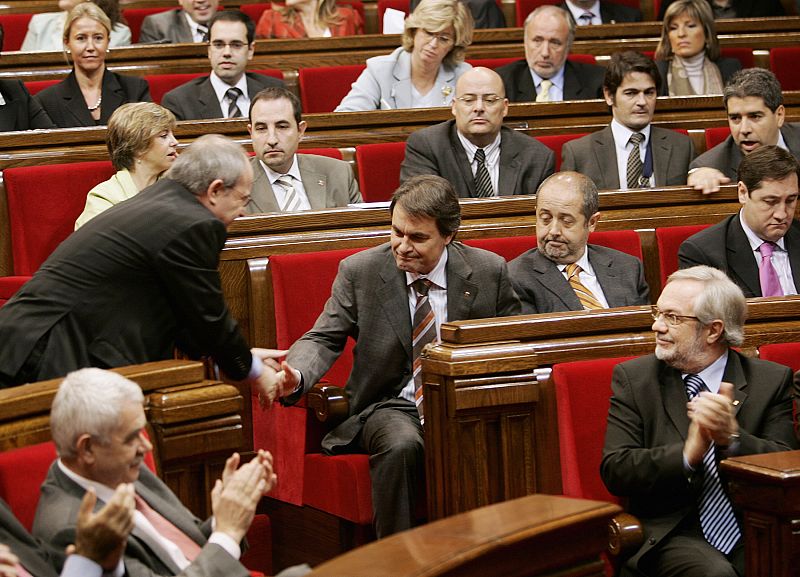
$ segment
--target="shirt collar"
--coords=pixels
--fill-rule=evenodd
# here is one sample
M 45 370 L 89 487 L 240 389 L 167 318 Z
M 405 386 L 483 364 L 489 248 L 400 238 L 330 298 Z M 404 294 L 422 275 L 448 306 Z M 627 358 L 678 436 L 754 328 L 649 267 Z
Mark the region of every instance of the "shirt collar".
M 199 26 L 203 26 L 202 36 L 207 32 L 209 32 L 209 29 L 207 25 L 201 25 L 194 21 L 188 13 L 184 11 L 184 15 L 191 30 L 193 38 L 200 34 Z
M 595 274 L 588 257 L 588 243 L 584 250 L 583 254 L 575 263 L 580 267 L 582 271 L 586 273 L 590 276 L 595 276 Z M 563 273 L 568 265 L 566 264 L 557 264 L 558 269 Z
M 634 131 L 623 125 L 615 119 L 612 119 L 610 125 L 615 142 L 618 148 L 625 149 Z M 649 124 L 641 130 L 637 131 L 645 136 L 645 140 L 643 142 L 644 147 L 649 144 L 651 125 Z
M 744 232 L 753 251 L 758 251 L 759 248 L 765 241 L 759 237 L 757 235 L 748 225 L 745 221 L 743 213 L 743 209 L 740 209 L 739 217 L 740 223 Z M 777 246 L 780 251 L 785 251 L 785 242 L 784 237 L 782 237 L 773 243 Z
M 596 0 L 590 8 L 586 9 L 580 7 L 575 5 L 568 0 L 566 0 L 566 5 L 572 14 L 576 22 L 578 22 L 579 16 L 588 11 L 592 13 L 594 17 L 600 17 L 600 1 Z
M 60 470 L 73 481 L 84 489 L 94 488 L 96 494 L 98 499 L 106 503 L 110 501 L 114 494 L 114 489 L 111 488 L 105 485 L 86 478 L 78 474 L 63 464 L 62 460 L 58 458 L 57 463 Z
M 422 275 L 405 271 L 407 286 L 410 286 L 412 283 L 421 278 L 426 278 L 439 288 L 445 289 L 447 288 L 446 265 L 448 258 L 448 250 L 446 246 L 439 260 L 431 272 L 426 275 Z
M 480 148 L 463 136 L 461 132 L 457 130 L 457 135 L 467 154 L 467 157 L 470 164 L 474 161 L 475 152 Z M 501 136 L 499 131 L 493 142 L 482 148 L 484 149 L 486 158 L 488 158 L 494 150 L 500 146 Z
M 274 184 L 276 180 L 285 174 L 288 174 L 298 181 L 302 181 L 300 174 L 298 163 L 297 154 L 295 154 L 290 169 L 285 173 L 280 173 L 273 170 L 262 161 L 259 159 L 260 164 L 264 170 L 269 180 L 270 184 Z
M 222 102 L 223 99 L 227 90 L 235 86 L 241 90 L 243 95 L 248 95 L 246 78 L 246 74 L 243 74 L 239 80 L 235 85 L 230 85 L 218 77 L 213 70 L 210 74 L 210 81 L 219 102 Z
M 720 384 L 724 375 L 724 371 L 727 363 L 728 351 L 726 350 L 721 356 L 708 366 L 697 374 L 703 381 L 710 392 L 717 394 L 720 388 Z M 682 373 L 682 377 L 684 380 L 688 373 Z
M 565 69 L 566 59 L 564 63 L 557 73 L 550 77 L 549 80 L 558 88 L 563 92 L 564 84 Z M 533 81 L 536 88 L 540 87 L 541 83 L 544 79 L 541 77 L 531 68 L 530 70 Z

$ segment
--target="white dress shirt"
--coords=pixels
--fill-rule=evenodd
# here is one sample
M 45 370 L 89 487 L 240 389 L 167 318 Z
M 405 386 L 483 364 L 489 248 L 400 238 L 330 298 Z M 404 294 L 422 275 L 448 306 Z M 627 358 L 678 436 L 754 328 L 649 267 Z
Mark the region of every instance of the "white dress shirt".
M 579 281 L 594 295 L 603 308 L 610 308 L 598 280 L 595 272 L 588 258 L 588 245 L 581 256 L 575 263 L 582 269 L 578 276 Z M 558 269 L 560 270 L 565 279 L 569 280 L 566 270 L 567 264 L 557 264 Z
M 565 68 L 563 65 L 556 74 L 549 78 L 552 83 L 548 91 L 549 97 L 549 101 L 564 101 L 564 84 Z M 529 68 L 537 96 L 538 96 L 541 90 L 541 84 L 543 79 L 532 69 Z M 532 94 L 531 98 L 535 98 Z
M 580 19 L 581 15 L 588 11 L 591 12 L 593 16 L 591 22 L 592 25 L 597 25 L 602 24 L 602 20 L 600 10 L 600 1 L 596 0 L 594 4 L 589 9 L 585 9 L 575 5 L 570 0 L 566 0 L 566 5 L 573 17 L 576 23 L 580 25 L 584 23 Z
M 615 144 L 620 189 L 624 190 L 629 188 L 627 181 L 627 168 L 628 158 L 634 145 L 629 140 L 634 131 L 623 125 L 616 120 L 612 120 L 610 124 Z M 639 147 L 639 151 L 642 163 L 644 165 L 647 147 L 650 141 L 651 125 L 649 124 L 639 132 L 645 136 Z M 649 186 L 655 186 L 655 167 L 649 179 Z
M 493 142 L 487 146 L 483 147 L 485 154 L 485 163 L 490 176 L 494 192 L 494 196 L 499 196 L 500 192 L 498 188 L 499 184 L 499 164 L 501 136 L 499 132 Z M 475 158 L 475 154 L 479 147 L 475 145 L 467 139 L 457 130 L 458 137 L 466 153 L 467 158 L 470 163 L 473 179 L 477 171 L 478 164 Z
M 244 73 L 235 85 L 228 84 L 217 76 L 213 70 L 210 75 L 210 81 L 213 88 L 221 109 L 223 117 L 227 117 L 229 106 L 229 101 L 226 97 L 227 90 L 233 87 L 239 88 L 241 92 L 237 99 L 237 105 L 243 116 L 247 117 L 250 105 L 250 100 L 247 88 L 247 79 Z
M 794 295 L 798 294 L 794 282 L 788 253 L 783 236 L 777 241 L 771 257 L 772 264 L 777 273 L 784 295 Z M 759 248 L 764 240 L 758 237 L 745 221 L 743 209 L 739 211 L 740 221 L 745 234 L 752 249 L 757 265 L 761 263 L 761 255 Z
M 200 25 L 190 17 L 190 15 L 186 12 L 182 13 L 186 19 L 191 31 L 194 42 L 204 42 L 205 34 L 210 34 L 210 30 L 207 25 Z M 199 27 L 202 26 L 202 29 Z
M 291 168 L 286 174 L 292 176 L 292 184 L 300 202 L 298 210 L 310 210 L 311 206 L 301 178 L 297 157 L 295 153 Z M 260 166 L 264 169 L 270 183 L 277 202 L 280 207 L 284 206 L 286 199 L 286 191 L 283 186 L 276 182 L 283 174 L 274 171 L 259 159 Z

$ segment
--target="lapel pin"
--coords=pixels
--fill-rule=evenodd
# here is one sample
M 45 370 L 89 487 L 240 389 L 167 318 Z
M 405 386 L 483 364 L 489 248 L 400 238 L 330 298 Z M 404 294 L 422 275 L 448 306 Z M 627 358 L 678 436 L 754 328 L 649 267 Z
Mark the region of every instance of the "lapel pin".
M 318 180 L 318 185 L 322 187 L 323 186 L 325 185 L 325 181 L 323 180 Z
M 471 293 L 469 291 L 465 291 L 464 296 L 467 297 L 471 296 Z
M 732 402 L 733 406 L 738 406 L 740 403 L 740 401 L 738 400 L 733 400 Z

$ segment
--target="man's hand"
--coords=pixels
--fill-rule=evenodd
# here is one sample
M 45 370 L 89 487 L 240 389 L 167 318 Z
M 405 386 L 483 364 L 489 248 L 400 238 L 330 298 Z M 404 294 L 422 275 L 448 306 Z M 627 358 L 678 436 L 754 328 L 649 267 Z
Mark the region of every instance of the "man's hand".
M 686 182 L 696 190 L 702 191 L 703 194 L 710 194 L 719 191 L 720 185 L 730 183 L 731 179 L 715 168 L 707 167 L 702 167 L 691 170 Z
M 691 420 L 683 450 L 684 457 L 690 466 L 696 470 L 702 462 L 705 453 L 710 445 L 711 439 L 695 420 Z
M 13 554 L 8 546 L 4 544 L 0 544 L 0 577 L 17 577 L 18 575 L 16 567 L 20 560 Z
M 733 409 L 733 385 L 723 381 L 720 386 L 720 392 L 716 394 L 706 391 L 701 392 L 689 405 L 689 418 L 703 430 L 705 435 L 719 446 L 724 447 L 728 446 L 731 437 L 738 433 L 738 426 Z
M 272 368 L 276 371 L 280 370 L 280 363 L 276 360 L 284 356 L 285 356 L 288 351 L 284 350 L 280 350 L 260 348 L 251 348 L 251 354 L 255 357 L 261 360 L 264 365 Z
M 296 371 L 284 360 L 277 369 L 271 366 L 265 365 L 262 373 L 257 382 L 259 389 L 258 397 L 261 408 L 265 409 L 276 399 L 292 392 L 300 383 L 300 379 Z
M 252 521 L 258 503 L 268 486 L 265 468 L 262 463 L 260 455 L 241 467 L 228 477 L 225 481 L 218 479 L 211 493 L 212 509 L 216 524 L 215 530 L 225 533 L 238 543 L 243 539 Z
M 95 561 L 106 571 L 111 571 L 116 568 L 123 554 L 128 537 L 134 526 L 133 513 L 135 509 L 134 488 L 133 484 L 119 484 L 111 500 L 101 509 L 97 513 L 93 513 L 97 498 L 93 488 L 86 491 L 78 513 L 75 547 L 71 551 Z

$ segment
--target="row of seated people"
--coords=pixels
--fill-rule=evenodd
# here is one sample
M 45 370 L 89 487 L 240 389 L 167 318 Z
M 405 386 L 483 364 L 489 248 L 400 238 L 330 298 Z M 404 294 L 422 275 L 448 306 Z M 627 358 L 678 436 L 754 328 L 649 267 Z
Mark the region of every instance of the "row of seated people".
M 350 76 L 360 73 L 335 110 L 345 111 L 451 105 L 458 77 L 471 67 L 463 61 L 465 49 L 471 41 L 471 28 L 464 23 L 463 5 L 429 2 L 416 11 L 406 22 L 404 45 L 389 56 L 370 59 L 362 70 L 355 65 L 337 77 L 336 83 L 344 93 Z M 145 81 L 112 73 L 105 68 L 106 47 L 102 44 L 87 48 L 77 41 L 70 49 L 74 57 L 74 70 L 66 79 L 42 91 L 31 101 L 23 88 L 10 81 L 3 82 L 11 100 L 17 100 L 20 111 L 3 122 L 11 129 L 104 125 L 117 106 L 130 102 L 152 99 Z M 595 64 L 567 60 L 575 25 L 562 10 L 548 5 L 532 12 L 526 26 L 526 60 L 509 63 L 499 69 L 510 101 L 551 101 L 602 97 L 603 69 Z M 163 103 L 181 120 L 240 116 L 257 90 L 279 83 L 275 79 L 252 73 L 245 74 L 247 63 L 252 57 L 253 22 L 240 12 L 223 12 L 211 22 L 209 54 L 212 76 L 193 79 L 163 95 Z M 684 0 L 672 6 L 656 54 L 659 59 L 660 95 L 720 94 L 724 83 L 742 64 L 737 58 L 721 58 L 710 10 L 703 0 Z M 69 19 L 68 34 L 72 27 L 108 37 L 109 23 L 101 11 L 78 5 Z M 309 106 L 308 111 L 330 110 L 338 92 L 325 90 L 326 107 Z M 435 28 L 444 18 L 448 33 L 422 37 L 428 28 Z M 310 100 L 315 86 L 301 87 L 305 99 Z M 752 66 L 751 56 L 745 52 L 736 54 Z M 164 89 L 162 85 L 155 96 L 158 102 Z M 170 83 L 187 77 L 167 78 Z M 690 38 L 686 30 L 697 30 Z

